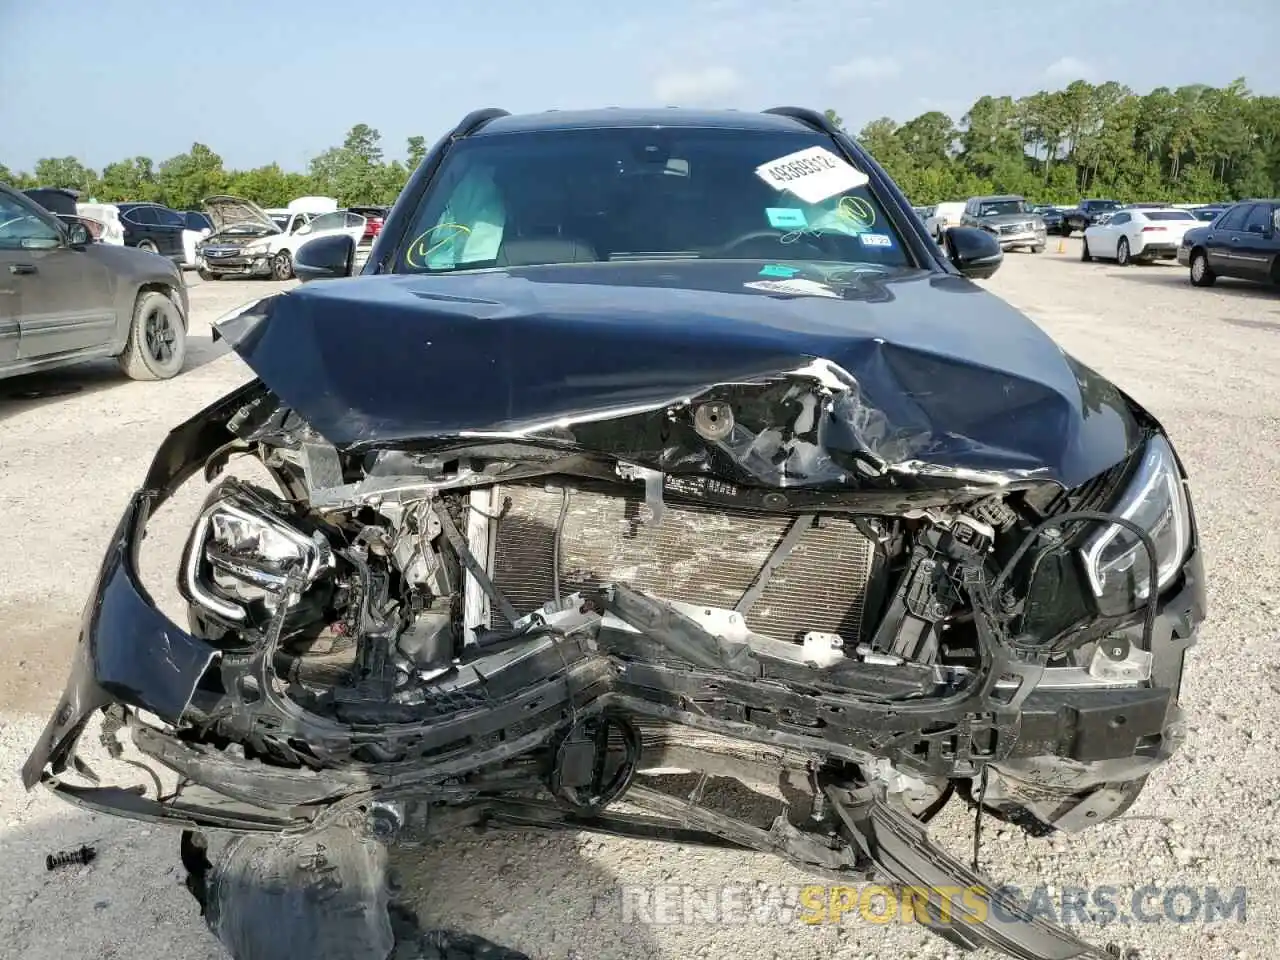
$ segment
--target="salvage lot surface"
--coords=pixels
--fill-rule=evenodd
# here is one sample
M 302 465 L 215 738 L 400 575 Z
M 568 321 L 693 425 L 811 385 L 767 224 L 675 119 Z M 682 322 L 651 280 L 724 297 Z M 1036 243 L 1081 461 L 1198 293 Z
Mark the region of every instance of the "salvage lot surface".
M 1247 887 L 1246 917 L 1206 924 L 1082 925 L 1085 938 L 1139 947 L 1143 958 L 1264 956 L 1279 939 L 1280 661 L 1275 655 L 1280 548 L 1280 292 L 1224 281 L 1208 291 L 1191 288 L 1183 268 L 1081 264 L 1077 239 L 1058 255 L 1056 239 L 1044 255 L 1011 254 L 987 287 L 1029 313 L 1070 351 L 1108 376 L 1162 419 L 1190 470 L 1209 571 L 1210 620 L 1191 656 L 1182 699 L 1189 718 L 1186 747 L 1153 780 L 1126 818 L 1079 835 L 1034 840 L 988 820 L 982 852 L 986 873 L 1027 890 L 1045 883 L 1052 898 L 1071 888 L 1114 885 L 1120 912 L 1128 914 L 1129 892 L 1150 883 L 1162 891 L 1145 908 L 1158 915 L 1167 888 Z M 9 548 L 0 559 L 0 956 L 34 960 L 125 957 L 135 960 L 224 957 L 181 884 L 174 832 L 87 815 L 38 792 L 25 794 L 15 775 L 62 687 L 82 604 L 111 530 L 166 430 L 248 376 L 241 363 L 209 340 L 210 320 L 246 300 L 281 288 L 271 283 L 202 283 L 191 277 L 191 357 L 184 375 L 161 385 L 128 382 L 108 362 L 0 383 L 0 508 Z M 759 885 L 812 882 L 773 858 L 583 836 L 495 834 L 396 854 L 407 892 L 428 925 L 466 928 L 541 957 L 947 957 L 961 954 L 917 926 L 866 924 L 850 914 L 841 925 L 759 925 L 749 922 L 643 923 L 624 910 L 624 888 L 686 884 L 702 895 L 726 885 L 750 895 Z M 197 500 L 185 491 L 152 524 L 143 561 L 147 584 L 172 611 L 171 571 Z M 936 821 L 935 832 L 961 857 L 968 848 L 972 817 L 958 800 Z M 46 874 L 44 855 L 87 842 L 99 846 L 94 864 Z

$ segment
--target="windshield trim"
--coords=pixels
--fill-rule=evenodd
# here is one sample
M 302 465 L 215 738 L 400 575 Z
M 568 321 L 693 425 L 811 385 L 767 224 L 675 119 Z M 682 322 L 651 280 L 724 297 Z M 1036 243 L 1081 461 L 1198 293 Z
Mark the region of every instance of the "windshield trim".
M 870 155 L 848 136 L 806 126 L 792 130 L 766 131 L 752 128 L 682 125 L 645 127 L 665 130 L 681 135 L 712 133 L 795 140 L 796 151 L 822 145 L 868 176 L 863 187 L 884 217 L 884 230 L 892 233 L 905 263 L 892 265 L 894 269 L 924 269 L 943 274 L 957 273 L 942 252 L 923 242 L 924 231 L 907 198 Z M 596 127 L 488 132 L 484 137 L 445 137 L 421 165 L 388 215 L 377 249 L 367 262 L 364 273 L 448 275 L 494 269 L 486 260 L 479 265 L 431 271 L 406 270 L 404 266 L 406 255 L 417 238 L 413 232 L 439 183 L 441 170 L 458 151 L 471 143 L 519 136 L 551 139 L 574 133 L 603 132 Z M 872 261 L 823 261 L 835 264 L 886 266 Z M 621 124 L 606 130 L 635 130 L 636 126 Z M 385 228 L 394 224 L 394 232 Z

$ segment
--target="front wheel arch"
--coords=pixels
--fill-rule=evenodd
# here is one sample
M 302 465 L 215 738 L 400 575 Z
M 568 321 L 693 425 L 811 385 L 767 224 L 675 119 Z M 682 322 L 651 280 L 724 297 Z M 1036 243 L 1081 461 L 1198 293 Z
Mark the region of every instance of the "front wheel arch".
M 189 318 L 182 308 L 178 292 L 172 283 L 158 282 L 147 282 L 140 286 L 133 300 L 134 304 L 145 294 L 149 292 L 160 293 L 172 300 L 182 320 L 182 324 L 185 332 L 189 327 Z
M 116 358 L 121 369 L 130 379 L 150 381 L 169 379 L 179 374 L 185 364 L 186 354 L 187 319 L 170 286 L 161 284 L 161 289 L 140 289 L 132 309 L 127 338 L 122 351 Z M 178 322 L 173 322 L 175 314 Z
M 1189 250 L 1189 275 L 1192 284 L 1198 286 L 1210 286 L 1217 280 L 1217 275 L 1210 265 L 1206 247 L 1198 245 Z M 1199 280 L 1196 279 L 1194 269 L 1197 258 L 1202 258 L 1204 265 L 1203 277 Z

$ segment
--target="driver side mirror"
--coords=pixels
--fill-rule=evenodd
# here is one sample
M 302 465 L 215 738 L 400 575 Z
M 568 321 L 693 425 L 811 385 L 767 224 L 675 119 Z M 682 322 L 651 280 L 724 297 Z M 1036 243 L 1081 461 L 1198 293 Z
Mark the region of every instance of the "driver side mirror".
M 355 249 L 355 241 L 347 234 L 317 237 L 303 244 L 295 251 L 293 265 L 296 276 L 303 282 L 320 279 L 333 279 L 351 276 L 353 272 Z
M 961 226 L 952 228 L 944 234 L 944 244 L 949 259 L 961 274 L 971 279 L 987 279 L 995 273 L 1003 261 L 1003 253 L 998 240 L 989 232 L 974 227 Z
M 83 223 L 77 222 L 67 225 L 68 244 L 73 248 L 83 248 L 92 242 L 92 237 L 87 227 Z

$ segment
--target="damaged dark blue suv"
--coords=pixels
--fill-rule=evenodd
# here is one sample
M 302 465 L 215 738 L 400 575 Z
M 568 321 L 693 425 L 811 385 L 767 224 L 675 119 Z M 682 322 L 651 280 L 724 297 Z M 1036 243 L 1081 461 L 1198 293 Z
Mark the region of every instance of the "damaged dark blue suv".
M 938 247 L 883 169 L 814 111 L 702 112 L 671 110 L 472 114 L 433 148 L 394 206 L 359 277 L 349 237 L 319 238 L 297 251 L 295 272 L 312 282 L 236 312 L 217 327 L 257 377 L 170 433 L 121 521 L 87 608 L 69 687 L 23 772 L 90 809 L 182 825 L 189 868 L 211 871 L 196 834 L 206 827 L 257 835 L 259 849 L 325 831 L 381 840 L 438 835 L 479 824 L 588 830 L 769 851 L 818 874 L 998 896 L 976 872 L 930 844 L 923 824 L 958 791 L 984 811 L 1034 830 L 1078 830 L 1122 813 L 1180 741 L 1179 682 L 1206 605 L 1198 538 L 1184 471 L 1160 424 L 1119 389 L 1066 354 L 1027 317 L 971 282 L 1000 266 L 999 244 L 980 230 L 953 228 Z M 195 522 L 176 578 L 190 611 L 183 629 L 163 617 L 137 580 L 136 553 L 151 513 L 197 471 L 216 482 Z M 959 895 L 929 897 L 922 916 L 953 942 L 1031 959 L 1103 956 L 1095 948 L 1009 904 L 971 919 Z M 99 711 L 110 735 L 183 779 L 183 790 L 163 797 L 76 781 L 75 743 Z M 785 797 L 785 812 L 760 824 L 704 799 L 707 780 L 725 776 Z M 276 482 L 256 485 L 223 474 L 233 457 L 256 458 Z M 655 770 L 697 773 L 692 795 Z M 390 942 L 375 909 L 368 942 Z M 338 921 L 318 910 L 311 930 Z

